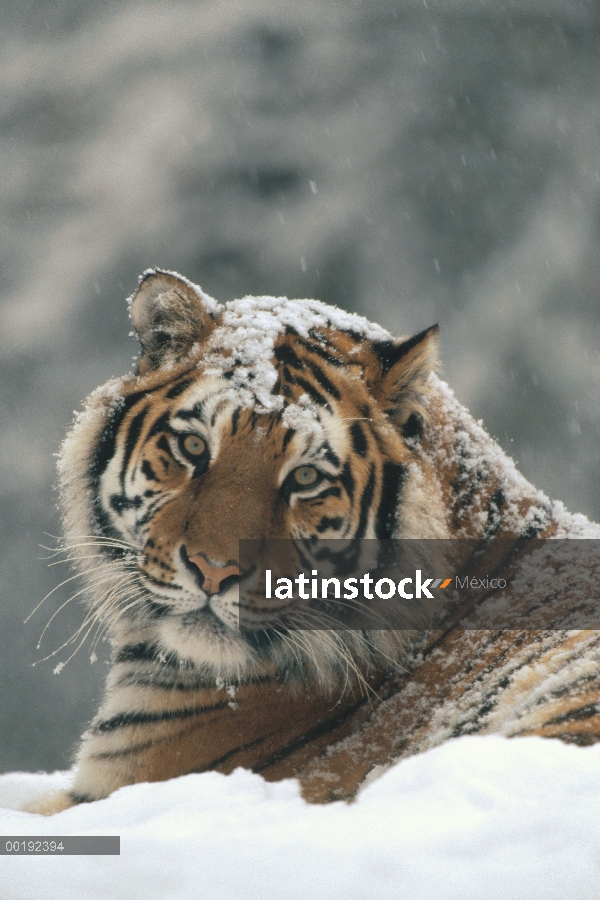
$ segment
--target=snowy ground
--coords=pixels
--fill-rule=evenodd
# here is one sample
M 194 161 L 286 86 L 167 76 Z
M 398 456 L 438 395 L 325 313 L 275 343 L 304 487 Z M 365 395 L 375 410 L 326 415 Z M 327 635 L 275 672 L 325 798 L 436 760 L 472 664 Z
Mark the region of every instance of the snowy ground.
M 5 835 L 120 834 L 121 857 L 0 858 L 1 900 L 94 900 L 199 898 L 249 900 L 338 900 L 401 898 L 416 900 L 566 900 L 596 900 L 600 895 L 600 745 L 583 749 L 537 738 L 507 740 L 495 736 L 463 738 L 400 763 L 367 786 L 353 805 L 308 806 L 300 797 L 295 781 L 269 784 L 243 769 L 228 777 L 213 773 L 186 776 L 168 783 L 142 784 L 122 789 L 108 799 L 45 818 L 9 809 L 0 810 L 0 831 Z M 0 804 L 7 808 L 68 781 L 68 774 L 40 775 L 14 773 L 0 776 Z

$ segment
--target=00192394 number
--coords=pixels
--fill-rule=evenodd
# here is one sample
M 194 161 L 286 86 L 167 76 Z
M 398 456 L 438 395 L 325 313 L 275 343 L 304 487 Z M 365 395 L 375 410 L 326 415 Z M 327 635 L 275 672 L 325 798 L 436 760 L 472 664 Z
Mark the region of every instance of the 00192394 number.
M 15 853 L 23 854 L 26 853 L 52 853 L 61 852 L 65 849 L 62 841 L 46 840 L 43 841 L 39 840 L 7 840 L 5 846 L 6 854 Z

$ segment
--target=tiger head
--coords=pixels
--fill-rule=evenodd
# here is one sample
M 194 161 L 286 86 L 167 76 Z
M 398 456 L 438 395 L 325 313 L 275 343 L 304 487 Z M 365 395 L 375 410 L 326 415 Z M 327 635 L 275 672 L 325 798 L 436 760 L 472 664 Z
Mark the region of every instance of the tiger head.
M 419 450 L 419 429 L 426 412 L 427 380 L 437 361 L 437 325 L 409 339 L 394 339 L 377 325 L 317 301 L 254 296 L 220 305 L 173 272 L 146 272 L 131 302 L 131 317 L 142 347 L 135 374 L 108 383 L 93 393 L 64 445 L 60 467 L 66 535 L 87 575 L 94 614 L 111 623 L 115 643 L 149 640 L 166 654 L 214 678 L 240 679 L 264 670 L 284 674 L 298 668 L 334 672 L 341 659 L 370 666 L 377 657 L 397 657 L 402 638 L 386 632 L 311 634 L 310 648 L 283 635 L 244 633 L 238 629 L 239 540 L 246 538 L 334 538 L 445 537 L 442 505 Z

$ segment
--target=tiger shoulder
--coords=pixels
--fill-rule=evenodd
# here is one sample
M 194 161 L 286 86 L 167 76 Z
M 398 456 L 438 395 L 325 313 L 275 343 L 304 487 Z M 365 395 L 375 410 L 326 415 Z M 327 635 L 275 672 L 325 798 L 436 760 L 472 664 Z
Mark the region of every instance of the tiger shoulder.
M 271 780 L 297 776 L 307 799 L 320 802 L 353 797 L 370 771 L 463 734 L 543 735 L 586 745 L 600 739 L 600 638 L 595 630 L 428 630 L 426 620 L 416 630 L 240 628 L 240 539 L 385 539 L 600 538 L 600 527 L 549 499 L 524 479 L 512 462 L 437 377 L 438 326 L 408 338 L 396 338 L 369 320 L 313 300 L 250 296 L 221 305 L 178 274 L 153 269 L 143 274 L 129 310 L 141 347 L 136 371 L 94 390 L 65 441 L 59 465 L 65 547 L 86 584 L 87 616 L 110 630 L 112 661 L 102 705 L 82 739 L 72 791 L 47 803 L 46 812 L 105 797 L 121 786 L 211 770 L 228 773 L 243 765 Z

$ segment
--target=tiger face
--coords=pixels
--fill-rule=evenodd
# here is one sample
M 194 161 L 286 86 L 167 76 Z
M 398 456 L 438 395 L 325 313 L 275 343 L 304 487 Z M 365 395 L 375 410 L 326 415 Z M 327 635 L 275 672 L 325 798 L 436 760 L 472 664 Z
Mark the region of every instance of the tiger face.
M 91 593 L 99 564 L 116 584 L 109 602 L 106 591 L 92 599 L 100 615 L 111 619 L 116 644 L 140 639 L 187 665 L 221 678 L 241 678 L 264 669 L 281 673 L 316 662 L 321 671 L 341 656 L 365 659 L 397 652 L 398 637 L 382 633 L 311 636 L 312 647 L 303 650 L 283 635 L 239 631 L 239 539 L 445 537 L 442 502 L 418 452 L 419 426 L 425 413 L 426 381 L 436 362 L 437 326 L 406 340 L 396 340 L 376 325 L 318 302 L 254 297 L 220 306 L 187 281 L 171 273 L 153 271 L 145 274 L 131 303 L 131 316 L 142 347 L 137 373 L 97 391 L 65 444 L 61 468 L 67 534 L 77 539 L 84 519 L 95 548 L 82 550 L 80 565 L 89 568 Z M 314 651 L 319 641 L 327 666 Z

